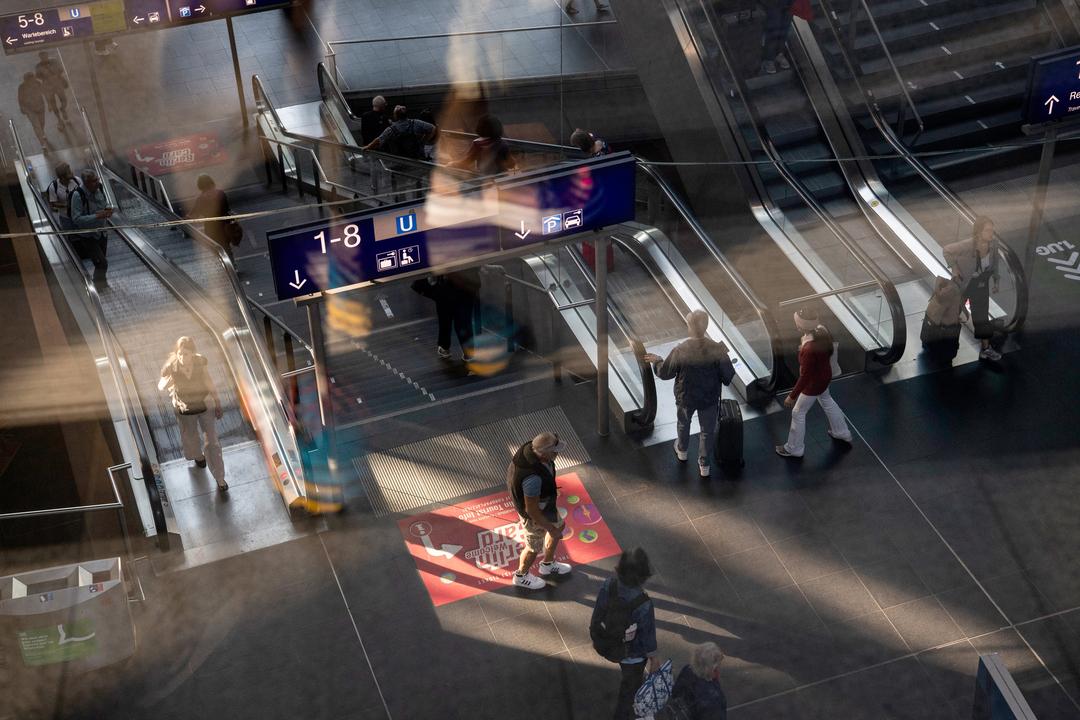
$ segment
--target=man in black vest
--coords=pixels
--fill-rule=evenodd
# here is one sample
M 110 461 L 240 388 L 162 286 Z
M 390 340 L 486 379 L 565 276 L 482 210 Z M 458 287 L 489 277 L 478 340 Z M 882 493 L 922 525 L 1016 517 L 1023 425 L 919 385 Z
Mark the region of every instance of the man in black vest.
M 520 447 L 514 455 L 507 471 L 507 486 L 520 518 L 525 544 L 520 557 L 519 567 L 513 578 L 513 585 L 536 591 L 546 586 L 543 577 L 570 573 L 571 565 L 555 561 L 555 555 L 564 525 L 556 508 L 557 490 L 554 462 L 557 454 L 565 449 L 557 434 L 544 431 Z M 540 578 L 528 572 L 536 557 L 542 550 L 543 558 L 539 565 Z

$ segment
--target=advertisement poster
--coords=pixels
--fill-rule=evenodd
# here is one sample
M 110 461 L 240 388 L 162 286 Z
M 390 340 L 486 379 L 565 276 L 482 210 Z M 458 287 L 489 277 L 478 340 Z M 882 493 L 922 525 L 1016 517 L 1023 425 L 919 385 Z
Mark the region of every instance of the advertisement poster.
M 433 602 L 436 607 L 511 585 L 523 544 L 518 517 L 509 493 L 505 491 L 411 516 L 399 521 L 399 527 Z M 558 477 L 559 494 L 557 506 L 564 523 L 562 539 L 557 552 L 557 559 L 578 566 L 621 553 L 621 549 L 576 474 L 569 473 Z
M 225 151 L 220 145 L 217 134 L 209 132 L 173 138 L 155 143 L 132 148 L 128 153 L 129 162 L 135 167 L 143 170 L 155 176 L 196 169 L 225 162 L 227 158 Z
M 16 631 L 23 661 L 26 666 L 40 666 L 82 659 L 94 655 L 97 649 L 96 635 L 91 618 L 84 618 L 68 623 L 45 627 Z

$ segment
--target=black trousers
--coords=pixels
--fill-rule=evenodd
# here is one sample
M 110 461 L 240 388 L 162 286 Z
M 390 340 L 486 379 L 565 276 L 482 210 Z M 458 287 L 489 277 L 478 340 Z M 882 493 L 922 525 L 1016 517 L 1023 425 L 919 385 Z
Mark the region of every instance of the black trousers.
M 634 698 L 637 691 L 641 686 L 644 680 L 644 671 L 646 663 L 640 662 L 638 663 L 620 663 L 621 677 L 616 707 L 614 716 L 614 720 L 634 720 L 635 716 L 634 709 Z
M 103 236 L 76 236 L 75 243 L 76 250 L 80 257 L 91 260 L 94 266 L 94 272 L 93 277 L 94 281 L 99 283 L 105 281 L 108 264 L 106 255 L 107 251 L 107 239 Z
M 964 291 L 964 298 L 970 301 L 970 311 L 975 337 L 979 339 L 990 339 L 993 335 L 993 327 L 990 321 L 989 314 L 990 278 L 984 275 L 973 278 L 968 284 Z
M 468 355 L 472 352 L 471 344 L 474 332 L 473 320 L 475 301 L 471 296 L 463 293 L 453 293 L 450 297 L 440 298 L 436 300 L 436 306 L 438 321 L 438 346 L 449 351 L 452 342 L 451 331 L 455 333 L 461 346 L 463 354 Z

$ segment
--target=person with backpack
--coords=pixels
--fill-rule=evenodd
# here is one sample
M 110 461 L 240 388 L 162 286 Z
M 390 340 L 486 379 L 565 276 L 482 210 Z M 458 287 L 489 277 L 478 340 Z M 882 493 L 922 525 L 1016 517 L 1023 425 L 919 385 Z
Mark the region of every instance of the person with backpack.
M 105 230 L 113 213 L 113 208 L 109 206 L 99 177 L 92 168 L 83 169 L 81 187 L 75 187 L 68 197 L 68 216 L 74 228 L 94 231 L 73 235 L 73 241 L 80 256 L 90 259 L 94 266 L 93 281 L 99 290 L 106 288 L 107 258 L 107 236 Z
M 851 445 L 852 437 L 841 408 L 832 398 L 828 390 L 833 374 L 831 359 L 835 350 L 832 336 L 826 327 L 819 322 L 817 312 L 811 308 L 802 308 L 793 315 L 796 326 L 803 334 L 798 356 L 799 364 L 799 377 L 795 386 L 784 401 L 784 406 L 793 410 L 787 443 L 775 447 L 775 452 L 784 458 L 801 458 L 804 454 L 806 415 L 815 403 L 820 403 L 828 421 L 828 435 L 836 441 Z
M 674 445 L 675 454 L 680 462 L 686 462 L 688 455 L 689 433 L 691 421 L 696 412 L 700 427 L 698 451 L 699 475 L 704 478 L 710 476 L 710 454 L 717 425 L 718 409 L 723 385 L 730 385 L 736 373 L 725 345 L 706 337 L 710 317 L 705 311 L 698 309 L 687 314 L 686 321 L 689 337 L 673 349 L 665 360 L 649 352 L 643 359 L 652 364 L 656 376 L 663 380 L 675 379 L 674 390 L 677 412 L 677 438 Z
M 393 121 L 381 134 L 362 148 L 363 152 L 380 150 L 391 155 L 421 161 L 425 160 L 425 145 L 435 137 L 438 129 L 434 124 L 409 118 L 406 106 L 396 105 L 393 112 Z M 404 164 L 398 164 L 391 169 L 391 186 L 394 193 L 398 192 L 399 176 L 404 176 L 418 185 L 424 179 L 421 169 Z
M 48 186 L 46 192 L 48 202 L 55 213 L 60 216 L 66 218 L 70 195 L 81 186 L 80 181 L 74 175 L 68 163 L 62 162 L 55 167 L 56 177 Z
M 555 433 L 543 432 L 521 446 L 515 453 L 507 469 L 507 488 L 518 514 L 524 545 L 521 552 L 518 569 L 513 575 L 512 581 L 514 586 L 532 590 L 543 589 L 546 585 L 544 577 L 565 575 L 571 571 L 571 565 L 555 560 L 564 524 L 556 506 L 558 491 L 556 482 L 555 459 L 566 447 Z M 543 557 L 539 565 L 540 578 L 529 571 L 534 561 L 542 551 Z
M 713 642 L 705 642 L 692 648 L 691 662 L 682 669 L 676 679 L 667 704 L 655 716 L 655 720 L 727 720 L 727 702 L 719 681 L 721 664 L 725 656 L 722 650 Z
M 632 720 L 634 716 L 634 698 L 645 677 L 645 672 L 654 672 L 660 665 L 657 655 L 657 648 L 654 605 L 642 587 L 652 574 L 652 569 L 646 553 L 641 547 L 623 552 L 615 569 L 615 576 L 607 580 L 598 592 L 590 623 L 590 636 L 595 650 L 605 659 L 619 664 L 621 674 L 614 719 L 619 720 Z

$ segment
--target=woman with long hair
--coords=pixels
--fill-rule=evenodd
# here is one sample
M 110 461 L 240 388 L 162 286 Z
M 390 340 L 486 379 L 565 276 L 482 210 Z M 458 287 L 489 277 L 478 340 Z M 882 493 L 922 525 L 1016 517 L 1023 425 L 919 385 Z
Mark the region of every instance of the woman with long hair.
M 172 405 L 178 421 L 184 456 L 201 468 L 208 467 L 221 492 L 228 491 L 228 485 L 224 477 L 224 464 L 214 420 L 222 418 L 223 413 L 220 399 L 207 368 L 207 361 L 205 357 L 197 353 L 194 340 L 186 336 L 180 336 L 161 371 L 158 389 L 169 393 Z M 212 398 L 214 406 L 214 416 L 209 415 L 207 397 Z
M 950 244 L 943 248 L 944 258 L 952 274 L 952 278 L 962 290 L 964 300 L 968 301 L 975 337 L 981 341 L 980 359 L 995 361 L 1001 360 L 1001 354 L 991 345 L 994 329 L 989 317 L 990 292 L 998 293 L 999 287 L 999 274 L 993 221 L 984 216 L 979 216 L 974 223 L 972 239 Z
M 804 454 L 806 415 L 815 403 L 820 403 L 829 424 L 828 434 L 832 439 L 851 445 L 852 437 L 841 409 L 831 397 L 828 388 L 832 378 L 831 358 L 835 350 L 831 333 L 819 322 L 817 312 L 810 308 L 801 308 L 794 316 L 796 326 L 803 334 L 799 354 L 799 378 L 794 388 L 784 402 L 785 407 L 793 409 L 788 440 L 785 444 L 774 447 L 776 453 L 783 457 L 801 458 Z

